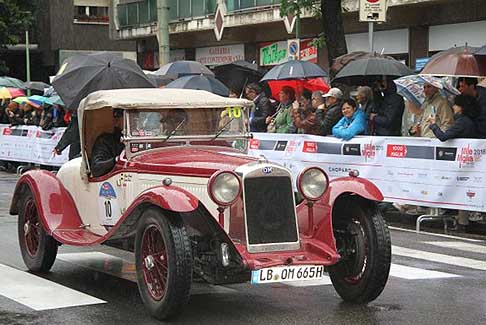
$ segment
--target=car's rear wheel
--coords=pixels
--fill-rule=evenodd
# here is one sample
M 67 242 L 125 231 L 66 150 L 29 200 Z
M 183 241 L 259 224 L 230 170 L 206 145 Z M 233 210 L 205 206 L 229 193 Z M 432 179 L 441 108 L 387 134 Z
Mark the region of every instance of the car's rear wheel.
M 35 201 L 31 192 L 27 192 L 21 202 L 19 211 L 18 228 L 18 234 L 21 253 L 25 264 L 30 271 L 37 272 L 48 272 L 51 268 L 56 259 L 58 248 L 58 242 L 52 237 L 47 234 L 40 220 Z
M 346 302 L 357 303 L 367 303 L 377 298 L 385 287 L 389 274 L 391 262 L 391 242 L 388 228 L 382 216 L 374 204 L 359 198 L 346 197 L 338 203 L 333 214 L 333 225 L 337 248 L 341 256 L 341 260 L 329 269 L 330 278 L 336 291 Z
M 135 243 L 135 252 L 138 286 L 142 300 L 153 316 L 161 320 L 167 319 L 177 314 L 189 299 L 192 277 L 192 257 L 191 246 L 182 220 L 176 216 L 164 216 L 160 209 L 150 208 L 144 212 L 137 228 Z

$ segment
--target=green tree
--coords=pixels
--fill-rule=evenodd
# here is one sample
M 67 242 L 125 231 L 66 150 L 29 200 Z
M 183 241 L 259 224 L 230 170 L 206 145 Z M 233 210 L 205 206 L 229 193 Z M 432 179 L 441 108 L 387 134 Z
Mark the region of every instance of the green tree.
M 23 0 L 0 0 L 0 47 L 5 47 L 8 45 L 17 44 L 21 39 L 27 29 L 29 29 L 33 22 L 33 16 L 32 9 L 34 6 L 33 1 Z
M 328 56 L 329 64 L 331 65 L 334 59 L 347 53 L 347 49 L 344 31 L 342 13 L 342 7 L 341 0 L 323 0 L 319 1 L 311 0 L 282 0 L 280 11 L 281 17 L 288 15 L 300 16 L 304 10 L 308 10 L 312 12 L 315 18 L 321 20 L 321 32 L 319 36 L 316 40 L 317 45 L 321 47 L 325 41 L 328 52 Z

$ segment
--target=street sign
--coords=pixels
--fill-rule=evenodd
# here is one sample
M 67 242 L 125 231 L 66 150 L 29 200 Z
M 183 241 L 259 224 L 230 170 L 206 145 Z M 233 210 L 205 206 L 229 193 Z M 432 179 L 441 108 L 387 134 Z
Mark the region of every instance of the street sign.
M 214 21 L 214 31 L 217 41 L 220 41 L 222 38 L 224 27 L 224 15 L 223 6 L 219 5 L 216 11 Z
M 298 39 L 292 39 L 287 41 L 287 47 L 288 59 L 291 60 L 299 60 L 300 56 L 300 40 Z
M 295 25 L 296 19 L 297 17 L 291 14 L 287 14 L 283 19 L 286 29 L 286 30 L 288 34 L 292 34 Z
M 360 0 L 359 19 L 360 22 L 385 22 L 386 20 L 387 0 Z

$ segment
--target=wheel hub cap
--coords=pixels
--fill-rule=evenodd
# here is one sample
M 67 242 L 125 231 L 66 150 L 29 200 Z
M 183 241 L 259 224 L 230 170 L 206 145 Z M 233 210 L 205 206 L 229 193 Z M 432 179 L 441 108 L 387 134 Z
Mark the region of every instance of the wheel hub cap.
M 153 256 L 152 255 L 148 255 L 144 260 L 145 267 L 149 270 L 153 269 L 155 265 L 155 261 Z
M 30 233 L 31 228 L 29 222 L 26 222 L 24 225 L 24 232 L 26 235 Z

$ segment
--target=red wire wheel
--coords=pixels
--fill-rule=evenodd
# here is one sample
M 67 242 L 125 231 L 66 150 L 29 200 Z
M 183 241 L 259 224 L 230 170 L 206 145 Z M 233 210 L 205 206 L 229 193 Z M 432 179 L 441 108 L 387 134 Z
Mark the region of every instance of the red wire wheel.
M 155 300 L 160 301 L 165 295 L 168 277 L 168 257 L 161 231 L 154 225 L 152 225 L 145 230 L 142 239 L 142 254 L 144 279 L 147 285 L 148 291 L 151 297 Z
M 23 239 L 27 248 L 27 252 L 32 258 L 38 253 L 39 249 L 40 235 L 41 227 L 34 201 L 32 198 L 29 198 L 25 204 L 25 217 L 23 226 L 24 230 L 24 234 Z

